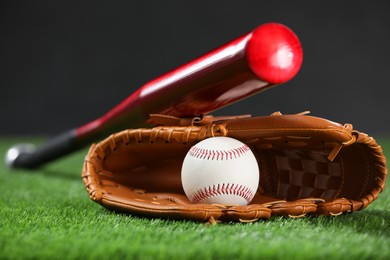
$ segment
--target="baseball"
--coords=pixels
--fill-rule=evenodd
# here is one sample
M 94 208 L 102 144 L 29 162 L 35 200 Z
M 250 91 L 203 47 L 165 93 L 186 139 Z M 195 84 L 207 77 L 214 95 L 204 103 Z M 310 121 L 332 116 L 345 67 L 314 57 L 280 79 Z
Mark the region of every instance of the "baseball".
M 189 200 L 193 203 L 223 204 L 236 205 L 245 205 L 249 204 L 255 195 L 259 184 L 259 169 L 256 158 L 248 146 L 240 141 L 229 137 L 214 137 L 203 140 L 192 147 L 187 153 L 182 165 L 181 178 L 184 191 Z

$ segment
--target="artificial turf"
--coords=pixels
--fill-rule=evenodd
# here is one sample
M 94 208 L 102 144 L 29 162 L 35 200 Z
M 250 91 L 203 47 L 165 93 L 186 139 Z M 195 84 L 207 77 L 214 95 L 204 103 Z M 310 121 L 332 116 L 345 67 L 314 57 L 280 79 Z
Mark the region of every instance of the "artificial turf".
M 292 219 L 275 217 L 269 220 L 246 224 L 238 223 L 219 224 L 212 226 L 201 223 L 144 218 L 111 212 L 90 200 L 83 186 L 80 175 L 85 149 L 35 171 L 8 170 L 2 161 L 0 165 L 0 259 L 182 259 L 302 259 L 390 259 L 390 187 L 386 188 L 379 198 L 365 210 L 336 217 L 328 217 Z M 24 140 L 1 138 L 0 143 L 0 155 L 4 155 L 10 145 Z M 390 139 L 378 140 L 389 158 Z

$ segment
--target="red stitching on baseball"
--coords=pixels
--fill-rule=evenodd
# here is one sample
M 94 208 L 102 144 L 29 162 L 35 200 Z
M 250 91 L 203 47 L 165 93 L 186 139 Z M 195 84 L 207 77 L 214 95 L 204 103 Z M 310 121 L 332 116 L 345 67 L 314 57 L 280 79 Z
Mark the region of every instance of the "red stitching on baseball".
M 245 154 L 250 148 L 246 145 L 245 144 L 242 146 L 237 148 L 226 150 L 218 151 L 220 150 L 212 150 L 201 148 L 194 146 L 189 150 L 189 155 L 196 158 L 200 159 L 213 160 L 226 160 L 238 158 Z
M 241 197 L 245 199 L 247 201 L 248 205 L 252 199 L 253 199 L 254 195 L 250 188 L 242 185 L 237 184 L 223 183 L 222 185 L 220 184 L 214 185 L 200 189 L 192 196 L 191 202 L 194 203 L 198 203 L 206 199 L 219 195 L 236 195 Z

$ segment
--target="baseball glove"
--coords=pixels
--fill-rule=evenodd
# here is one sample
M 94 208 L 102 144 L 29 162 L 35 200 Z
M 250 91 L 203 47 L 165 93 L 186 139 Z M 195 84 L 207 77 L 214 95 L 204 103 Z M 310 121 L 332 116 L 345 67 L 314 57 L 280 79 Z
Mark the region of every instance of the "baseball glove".
M 301 217 L 307 215 L 337 215 L 364 209 L 377 198 L 384 188 L 387 172 L 386 160 L 381 148 L 373 138 L 354 130 L 350 124 L 343 125 L 320 118 L 303 114 L 291 115 L 282 115 L 277 112 L 270 116 L 259 117 L 217 118 L 210 116 L 192 119 L 183 119 L 166 116 L 152 115 L 150 121 L 159 126 L 149 129 L 130 129 L 112 135 L 100 143 L 92 145 L 86 157 L 82 172 L 82 178 L 91 199 L 110 209 L 128 212 L 132 214 L 173 219 L 187 219 L 199 221 L 239 221 L 246 222 L 278 216 Z M 256 156 L 260 170 L 260 181 L 258 191 L 250 204 L 246 206 L 207 204 L 192 204 L 185 195 L 181 183 L 181 168 L 183 160 L 190 147 L 202 140 L 213 136 L 228 136 L 239 140 L 247 144 Z

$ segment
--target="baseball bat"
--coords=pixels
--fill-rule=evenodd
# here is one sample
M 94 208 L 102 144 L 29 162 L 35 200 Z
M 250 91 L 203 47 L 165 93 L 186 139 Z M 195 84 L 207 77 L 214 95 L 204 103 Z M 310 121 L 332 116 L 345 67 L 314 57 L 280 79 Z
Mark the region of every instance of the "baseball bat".
M 295 76 L 301 67 L 303 56 L 300 41 L 293 31 L 284 25 L 277 23 L 265 23 L 252 31 L 180 67 L 147 83 L 129 96 L 122 102 L 102 116 L 86 124 L 54 137 L 39 147 L 35 147 L 30 144 L 21 144 L 11 147 L 6 154 L 6 164 L 12 168 L 21 168 L 32 169 L 80 149 L 110 134 L 127 128 L 142 127 L 148 124 L 148 118 L 150 114 L 161 114 L 179 117 L 192 117 L 207 114 L 216 110 L 277 85 L 287 82 Z

